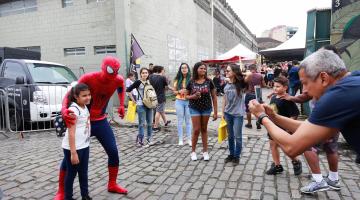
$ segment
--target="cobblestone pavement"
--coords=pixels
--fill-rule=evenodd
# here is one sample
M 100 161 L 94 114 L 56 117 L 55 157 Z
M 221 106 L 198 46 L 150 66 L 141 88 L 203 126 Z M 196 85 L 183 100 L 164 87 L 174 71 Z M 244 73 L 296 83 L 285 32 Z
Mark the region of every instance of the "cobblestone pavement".
M 218 145 L 216 135 L 216 128 L 219 121 L 209 123 L 209 150 L 211 158 L 209 162 L 201 160 L 195 161 L 190 160 L 190 146 L 177 146 L 177 133 L 174 120 L 171 126 L 154 135 L 156 139 L 160 144 L 146 148 L 139 148 L 134 145 L 137 132 L 136 126 L 130 125 L 123 126 L 124 122 L 120 120 L 120 125 L 112 124 L 115 133 L 121 160 L 118 182 L 129 190 L 128 196 L 108 193 L 106 189 L 107 179 L 107 157 L 97 140 L 93 139 L 91 144 L 89 170 L 89 191 L 93 199 L 161 199 L 165 200 L 176 199 L 360 199 L 360 166 L 354 163 L 355 156 L 342 141 L 340 151 L 340 161 L 339 168 L 341 183 L 341 191 L 337 192 L 331 190 L 313 195 L 303 195 L 299 193 L 299 188 L 309 182 L 309 169 L 303 161 L 303 174 L 297 177 L 293 175 L 293 168 L 290 160 L 281 153 L 281 161 L 284 166 L 285 172 L 276 176 L 269 176 L 264 173 L 271 163 L 271 156 L 269 152 L 269 145 L 264 128 L 260 131 L 243 128 L 243 149 L 239 165 L 224 164 L 224 160 L 228 153 L 226 142 Z M 52 199 L 57 190 L 58 168 L 63 155 L 61 148 L 61 139 L 57 138 L 53 132 L 25 133 L 25 138 L 21 139 L 15 134 L 7 134 L 8 138 L 0 134 L 0 195 L 2 190 L 4 200 L 11 199 Z M 323 174 L 327 174 L 327 163 L 325 154 L 320 154 L 321 166 Z M 80 199 L 78 180 L 74 182 L 74 197 Z M 196 150 L 200 154 L 202 145 L 200 140 Z M 175 120 L 175 115 L 168 115 L 169 119 Z M 302 155 L 300 160 L 304 161 Z

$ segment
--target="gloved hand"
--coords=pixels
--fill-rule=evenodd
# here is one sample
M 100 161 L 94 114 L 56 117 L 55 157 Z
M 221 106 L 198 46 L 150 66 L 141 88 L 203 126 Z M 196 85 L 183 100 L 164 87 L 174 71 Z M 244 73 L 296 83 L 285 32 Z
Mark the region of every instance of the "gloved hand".
M 118 111 L 119 116 L 122 120 L 124 118 L 125 114 L 125 110 L 124 106 L 119 106 Z
M 63 108 L 61 111 L 62 117 L 65 122 L 66 126 L 68 127 L 74 125 L 76 122 L 76 117 L 73 111 L 66 108 Z

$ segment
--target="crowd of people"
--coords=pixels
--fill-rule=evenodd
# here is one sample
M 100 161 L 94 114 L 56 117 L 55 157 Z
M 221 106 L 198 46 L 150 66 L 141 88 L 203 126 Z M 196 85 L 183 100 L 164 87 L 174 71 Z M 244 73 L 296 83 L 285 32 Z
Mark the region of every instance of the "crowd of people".
M 260 69 L 254 64 L 247 67 L 248 71 L 241 71 L 240 65 L 232 64 L 223 67 L 224 77 L 219 69 L 215 71 L 213 80 L 208 77 L 208 66 L 200 61 L 191 68 L 187 63 L 181 63 L 172 85 L 165 75 L 164 67 L 155 65 L 140 69 L 139 79 L 135 80 L 135 73 L 129 73 L 126 81 L 122 79 L 116 85 L 120 100 L 119 115 L 124 117 L 124 97 L 125 89 L 130 101 L 135 102 L 139 125 L 136 145 L 140 147 L 148 147 L 154 144 L 153 133 L 160 131 L 160 118 L 167 127 L 171 122 L 165 116 L 166 91 L 170 90 L 175 96 L 175 109 L 176 107 L 178 145 L 188 144 L 191 148 L 189 152 L 191 161 L 199 160 L 195 149 L 200 135 L 202 140 L 202 158 L 205 162 L 210 160 L 208 149 L 208 124 L 211 114 L 215 121 L 220 115 L 227 123 L 229 153 L 224 162 L 238 165 L 241 157 L 243 125 L 245 117 L 247 122 L 244 127 L 252 129 L 251 116 L 256 116 L 256 128 L 260 130 L 262 124 L 268 132 L 270 150 L 273 162 L 265 174 L 270 175 L 281 174 L 284 170 L 281 164 L 279 148 L 291 159 L 295 175 L 301 175 L 303 165 L 298 156 L 304 154 L 312 174 L 311 182 L 299 190 L 304 193 L 312 193 L 329 189 L 340 190 L 338 170 L 338 146 L 337 142 L 340 132 L 359 155 L 360 151 L 359 137 L 360 124 L 356 123 L 360 118 L 359 102 L 360 98 L 360 72 L 347 72 L 345 65 L 334 49 L 325 47 L 312 54 L 300 63 L 297 61 L 278 63 L 274 65 L 263 65 Z M 82 199 L 90 199 L 87 189 L 87 168 L 89 156 L 89 135 L 96 136 L 109 156 L 109 177 L 108 192 L 127 194 L 127 190 L 116 184 L 116 178 L 118 171 L 118 156 L 115 139 L 110 126 L 104 122 L 103 102 L 116 90 L 112 88 L 107 91 L 110 95 L 104 95 L 88 78 L 82 78 L 70 93 L 62 112 L 69 128 L 66 133 L 63 141 L 64 159 L 60 172 L 58 198 L 72 199 L 72 185 L 77 172 L 79 175 Z M 98 79 L 116 80 L 119 64 L 115 58 L 107 58 L 104 62 Z M 329 174 L 324 178 L 320 171 L 318 153 L 321 149 L 325 150 L 329 166 Z M 311 113 L 307 121 L 296 120 L 300 113 L 296 103 L 310 102 Z M 273 88 L 273 92 L 268 96 L 270 103 L 261 102 L 256 91 L 257 86 Z M 221 110 L 218 110 L 218 95 L 223 97 Z M 92 95 L 92 104 L 89 110 L 85 107 L 90 101 Z M 156 101 L 156 106 L 152 107 L 147 101 Z M 105 136 L 99 136 L 98 132 L 106 132 Z M 151 91 L 157 98 L 151 98 Z M 347 96 L 349 92 L 353 94 L 351 98 Z M 85 77 L 98 77 L 93 74 Z M 340 98 L 344 103 L 337 103 Z M 145 139 L 145 128 L 147 132 Z

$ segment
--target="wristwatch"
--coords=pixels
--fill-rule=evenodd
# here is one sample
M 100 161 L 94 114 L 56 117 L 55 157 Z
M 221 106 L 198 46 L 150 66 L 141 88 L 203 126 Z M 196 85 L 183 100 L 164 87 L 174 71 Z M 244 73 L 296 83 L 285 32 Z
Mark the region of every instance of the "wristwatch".
M 262 121 L 265 117 L 269 118 L 269 116 L 267 114 L 263 113 L 259 115 L 257 122 L 262 125 L 263 125 L 262 122 Z

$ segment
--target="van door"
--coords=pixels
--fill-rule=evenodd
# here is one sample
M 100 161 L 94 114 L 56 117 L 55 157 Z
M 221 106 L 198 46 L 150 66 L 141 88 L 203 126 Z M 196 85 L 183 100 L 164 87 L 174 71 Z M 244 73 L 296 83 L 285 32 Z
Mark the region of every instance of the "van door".
M 20 120 L 21 124 L 25 121 L 30 121 L 30 96 L 33 86 L 27 85 L 29 78 L 28 74 L 25 67 L 20 62 L 12 61 L 5 61 L 4 65 L 3 74 L 4 79 L 8 82 L 8 86 L 6 90 L 8 94 L 9 100 L 9 110 L 10 114 L 14 117 L 12 120 Z M 24 77 L 25 83 L 24 85 L 16 85 L 15 78 L 20 76 Z

